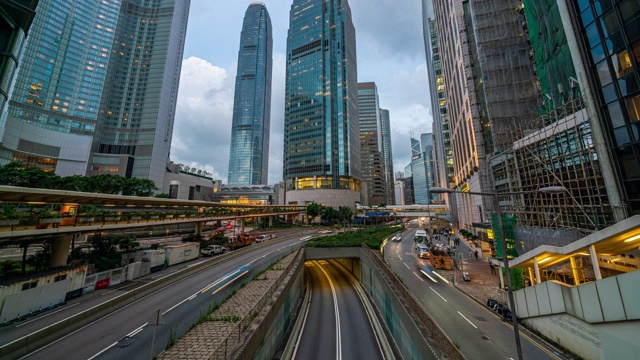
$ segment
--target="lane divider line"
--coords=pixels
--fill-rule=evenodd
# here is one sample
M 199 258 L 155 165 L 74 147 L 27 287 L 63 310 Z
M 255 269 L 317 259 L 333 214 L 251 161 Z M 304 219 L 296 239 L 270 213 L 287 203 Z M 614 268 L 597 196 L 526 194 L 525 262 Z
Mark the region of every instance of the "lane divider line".
M 435 290 L 431 287 L 429 288 L 443 300 L 446 302 L 449 302 L 446 299 Z
M 408 268 L 406 269 L 410 269 L 410 268 L 407 264 L 403 262 L 403 263 L 405 266 L 406 267 Z
M 456 312 L 461 316 L 475 328 L 478 329 L 478 327 L 474 324 L 466 317 L 459 311 Z
M 88 359 L 89 360 L 91 360 L 97 357 L 111 348 L 116 345 L 117 345 L 117 342 L 114 342 L 114 343 L 110 345 L 104 349 Z
M 332 292 L 334 303 L 334 307 L 336 323 L 336 360 L 341 360 L 342 358 L 341 333 L 340 326 L 340 318 L 338 304 L 337 297 L 334 285 L 331 279 L 327 273 L 322 266 L 317 264 L 322 272 L 324 273 L 329 282 Z
M 130 333 L 125 336 L 126 337 L 132 337 L 134 336 L 141 331 L 142 331 L 145 326 L 148 325 L 148 322 L 138 328 L 134 330 Z
M 79 303 L 75 303 L 71 305 L 70 305 L 67 307 L 55 311 L 39 317 L 35 319 L 25 322 L 15 326 L 15 328 L 21 327 L 22 326 L 39 320 L 50 315 L 52 315 L 58 312 L 63 311 L 73 306 L 79 305 Z
M 417 273 L 413 272 L 413 273 L 419 280 L 423 282 L 424 281 Z

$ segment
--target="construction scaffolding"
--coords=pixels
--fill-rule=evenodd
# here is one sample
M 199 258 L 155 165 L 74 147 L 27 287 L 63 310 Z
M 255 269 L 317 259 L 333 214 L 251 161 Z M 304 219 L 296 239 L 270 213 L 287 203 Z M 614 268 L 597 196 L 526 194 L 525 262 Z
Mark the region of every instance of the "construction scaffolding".
M 513 132 L 504 134 L 504 141 L 513 144 L 509 149 L 492 158 L 491 165 L 496 189 L 499 193 L 516 192 L 521 194 L 500 196 L 500 203 L 505 212 L 514 213 L 519 227 L 528 227 L 544 229 L 571 229 L 583 235 L 614 224 L 611 205 L 608 200 L 598 155 L 594 146 L 589 119 L 584 105 L 584 101 L 581 97 L 569 101 L 548 113 L 526 122 L 521 123 Z M 538 189 L 552 187 L 564 187 L 566 190 L 556 194 L 542 193 Z M 547 239 L 547 244 L 554 244 L 552 239 Z

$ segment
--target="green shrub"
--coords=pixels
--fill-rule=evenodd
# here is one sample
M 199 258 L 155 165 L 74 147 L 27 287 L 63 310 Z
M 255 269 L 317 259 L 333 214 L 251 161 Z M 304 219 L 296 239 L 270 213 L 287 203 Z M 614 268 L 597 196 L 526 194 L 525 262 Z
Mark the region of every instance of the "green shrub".
M 367 228 L 359 231 L 340 233 L 325 237 L 308 241 L 305 246 L 308 247 L 359 247 L 361 243 L 363 243 L 370 248 L 375 250 L 379 249 L 384 239 L 402 229 L 402 226 L 382 226 L 380 227 Z

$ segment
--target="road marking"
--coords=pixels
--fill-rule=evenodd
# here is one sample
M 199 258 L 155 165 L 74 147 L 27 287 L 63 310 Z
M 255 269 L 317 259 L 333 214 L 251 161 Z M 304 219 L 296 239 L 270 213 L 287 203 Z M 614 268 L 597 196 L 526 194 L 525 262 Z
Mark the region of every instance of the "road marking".
M 67 309 L 73 306 L 75 306 L 79 304 L 80 303 L 75 303 L 71 305 L 62 309 L 57 310 L 53 312 L 46 314 L 48 315 L 41 316 L 37 318 L 20 324 L 15 326 L 15 328 L 17 328 L 19 327 L 41 319 L 48 316 Z
M 148 322 L 138 328 L 134 330 L 130 333 L 125 336 L 126 337 L 132 337 L 134 336 L 141 331 L 142 331 L 145 326 L 148 325 Z
M 320 266 L 320 270 L 324 273 L 328 280 L 331 288 L 334 302 L 334 307 L 336 322 L 336 360 L 341 360 L 342 358 L 341 334 L 340 327 L 340 318 L 337 297 L 334 285 L 331 279 L 323 268 L 324 267 Z
M 450 282 L 440 275 L 435 271 L 432 271 L 433 273 L 445 282 L 449 284 Z
M 403 262 L 403 264 L 408 268 L 406 269 L 410 269 L 410 268 L 407 264 Z
M 91 360 L 97 357 L 111 348 L 117 344 L 119 342 L 114 342 L 114 343 L 104 349 L 88 359 L 89 360 Z
M 431 287 L 429 288 L 443 300 L 446 302 L 449 302 L 446 299 L 435 290 Z
M 421 269 L 420 271 L 432 281 L 435 283 L 438 283 L 438 281 L 428 274 L 428 273 Z
M 478 329 L 476 325 L 474 324 L 459 311 L 456 312 L 461 316 L 475 328 Z
M 417 277 L 419 277 L 417 278 L 421 281 L 424 281 L 417 273 L 413 272 L 413 274 Z
M 305 328 L 306 322 L 310 308 L 311 299 L 312 295 L 312 290 L 310 286 L 309 288 L 309 302 L 306 309 L 303 321 L 300 332 L 297 339 L 293 354 L 291 359 L 295 359 L 296 357 L 297 350 L 299 349 L 299 345 Z
M 130 284 L 125 286 L 102 293 L 100 296 L 103 296 L 113 292 L 121 290 L 127 287 L 135 285 L 139 285 L 139 283 L 135 282 L 134 282 Z
M 205 262 L 206 261 L 208 260 L 203 260 L 205 261 L 200 261 L 200 262 L 188 265 L 187 268 L 191 268 L 190 267 L 198 265 Z

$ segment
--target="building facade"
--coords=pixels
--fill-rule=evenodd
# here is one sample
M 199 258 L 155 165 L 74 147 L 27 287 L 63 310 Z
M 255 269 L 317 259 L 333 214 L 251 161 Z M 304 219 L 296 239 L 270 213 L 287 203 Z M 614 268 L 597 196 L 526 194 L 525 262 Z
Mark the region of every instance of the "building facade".
M 283 177 L 287 184 L 287 204 L 305 204 L 313 201 L 330 206 L 351 206 L 360 199 L 361 162 L 357 105 L 357 75 L 355 30 L 352 22 L 350 6 L 346 0 L 294 0 L 290 12 L 290 24 L 287 41 L 287 65 L 286 69 Z
M 113 32 L 115 42 L 110 51 L 104 88 L 100 100 L 98 115 L 98 125 L 93 137 L 87 175 L 110 173 L 130 177 L 147 178 L 153 180 L 162 189 L 171 145 L 182 60 L 190 4 L 190 0 L 123 0 L 118 6 L 109 5 L 109 9 L 118 9 L 118 20 Z
M 235 88 L 228 180 L 229 185 L 253 185 L 266 184 L 268 180 L 268 168 L 270 125 L 272 69 L 272 49 L 273 45 L 271 21 L 266 6 L 262 3 L 255 2 L 250 4 L 245 14 L 241 36 Z
M 391 136 L 390 115 L 387 109 L 380 109 L 380 116 L 382 136 L 382 146 L 384 165 L 384 176 L 386 187 L 386 197 L 385 204 L 396 204 L 394 186 L 394 178 L 393 157 Z
M 360 133 L 360 141 L 361 163 L 363 186 L 367 186 L 367 199 L 364 199 L 364 205 L 380 205 L 386 203 L 385 161 L 383 150 L 381 120 L 379 108 L 379 101 L 377 87 L 374 82 L 358 83 L 358 113 Z

